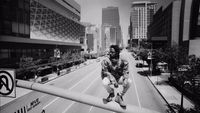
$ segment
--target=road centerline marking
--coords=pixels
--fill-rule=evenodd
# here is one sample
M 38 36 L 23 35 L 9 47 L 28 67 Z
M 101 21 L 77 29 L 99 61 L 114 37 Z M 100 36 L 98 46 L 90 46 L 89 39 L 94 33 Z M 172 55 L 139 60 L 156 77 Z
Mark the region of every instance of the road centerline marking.
M 99 76 L 93 80 L 85 90 L 80 93 L 85 93 L 93 84 L 95 81 L 99 79 Z M 76 103 L 78 103 L 73 101 L 62 113 L 64 113 L 68 111 L 70 107 L 71 107 Z
M 96 69 L 92 72 L 92 74 L 91 73 L 87 76 L 83 78 L 70 88 L 68 89 L 65 90 L 71 90 L 83 81 L 87 78 L 91 76 L 92 75 L 93 75 L 94 71 L 95 73 L 97 69 L 98 71 L 98 68 Z M 42 108 L 45 109 L 46 108 L 53 103 L 59 99 L 61 97 L 57 97 L 45 106 Z

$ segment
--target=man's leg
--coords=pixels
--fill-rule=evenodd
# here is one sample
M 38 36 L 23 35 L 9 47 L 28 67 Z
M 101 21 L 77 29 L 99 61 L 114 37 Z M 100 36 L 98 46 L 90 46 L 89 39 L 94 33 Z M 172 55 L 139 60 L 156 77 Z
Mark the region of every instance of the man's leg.
M 115 89 L 111 88 L 111 85 L 110 87 L 111 83 L 108 77 L 104 77 L 102 81 L 103 83 L 103 85 L 108 93 L 109 93 L 109 96 L 107 97 L 107 101 L 112 101 L 112 99 L 115 95 L 114 94 L 114 90 Z
M 121 97 L 122 96 L 127 92 L 130 87 L 130 85 L 132 82 L 130 78 L 126 79 L 125 79 L 122 77 L 121 77 L 118 82 L 118 84 L 122 85 L 123 87 L 122 91 L 120 93 Z
M 127 92 L 130 87 L 131 83 L 132 82 L 130 78 L 126 79 L 125 79 L 123 83 L 123 89 L 121 93 L 122 96 Z
M 126 106 L 123 101 L 123 97 L 126 92 L 127 92 L 130 87 L 131 81 L 130 79 L 125 79 L 122 77 L 121 77 L 118 82 L 119 85 L 120 83 L 123 87 L 122 91 L 119 93 L 117 95 L 115 99 L 116 102 L 120 104 L 120 106 L 125 107 Z

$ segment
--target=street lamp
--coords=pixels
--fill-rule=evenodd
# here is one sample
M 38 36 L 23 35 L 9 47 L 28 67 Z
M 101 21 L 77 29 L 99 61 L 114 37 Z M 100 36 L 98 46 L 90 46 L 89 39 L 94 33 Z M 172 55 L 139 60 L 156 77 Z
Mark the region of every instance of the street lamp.
M 183 92 L 184 90 L 183 91 L 185 84 L 189 84 L 187 83 L 191 84 L 187 81 L 185 81 L 184 77 L 181 83 L 181 102 L 180 113 L 183 113 Z M 187 72 L 189 68 L 189 66 L 187 65 L 180 65 L 182 66 L 178 68 L 178 72 L 182 72 L 180 73 L 185 74 L 185 72 Z
M 151 47 L 151 75 L 152 77 L 153 65 L 152 61 L 153 59 L 153 54 L 152 47 L 152 43 L 150 43 Z
M 152 76 L 153 67 L 153 63 L 152 62 L 153 58 L 152 55 L 153 57 L 152 52 L 152 43 L 148 43 L 151 45 L 151 50 L 148 54 L 148 58 L 146 59 L 150 60 L 149 72 L 150 71 L 151 72 L 150 75 Z

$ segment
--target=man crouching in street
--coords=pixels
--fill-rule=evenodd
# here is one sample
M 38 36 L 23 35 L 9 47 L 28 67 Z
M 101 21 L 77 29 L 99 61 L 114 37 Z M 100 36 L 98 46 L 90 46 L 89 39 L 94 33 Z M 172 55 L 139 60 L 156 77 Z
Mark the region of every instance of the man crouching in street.
M 125 93 L 126 93 L 130 86 L 131 82 L 130 77 L 129 79 L 128 62 L 125 60 L 120 58 L 120 47 L 119 49 L 118 45 L 111 45 L 110 47 L 109 56 L 103 60 L 101 64 L 102 64 L 102 70 L 101 74 L 103 85 L 108 93 L 109 93 L 108 97 L 106 99 L 107 102 L 110 102 L 115 97 L 115 100 L 121 107 L 126 107 L 125 102 L 124 104 L 123 97 Z M 116 98 L 115 95 L 114 90 L 115 89 L 111 87 L 112 84 L 116 88 L 119 86 L 117 85 L 122 85 L 123 87 L 121 88 L 123 88 L 121 92 L 117 93 Z

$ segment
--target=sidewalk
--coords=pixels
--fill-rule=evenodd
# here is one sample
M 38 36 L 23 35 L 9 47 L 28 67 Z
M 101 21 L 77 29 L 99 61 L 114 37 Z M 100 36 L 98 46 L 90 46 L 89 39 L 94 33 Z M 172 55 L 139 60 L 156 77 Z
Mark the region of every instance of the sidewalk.
M 77 70 L 78 69 L 91 64 L 95 62 L 97 60 L 95 59 L 90 59 L 86 61 L 85 62 L 78 65 L 73 66 L 67 69 L 64 69 L 60 70 L 60 75 L 59 75 L 55 72 L 52 73 L 44 76 L 42 77 L 35 78 L 28 80 L 31 81 L 41 83 L 45 83 L 55 79 L 59 77 L 69 73 Z
M 176 88 L 172 86 L 167 83 L 168 81 L 168 79 L 170 75 L 170 73 L 162 73 L 161 75 L 155 76 L 156 75 L 152 76 L 147 76 L 148 78 L 154 86 L 156 89 L 164 99 L 169 105 L 172 104 L 176 104 L 180 105 L 181 103 L 181 92 L 179 92 Z M 183 107 L 186 108 L 192 108 L 194 105 L 188 98 L 184 96 L 183 103 Z M 144 71 L 146 71 L 149 69 L 147 68 L 143 68 Z

